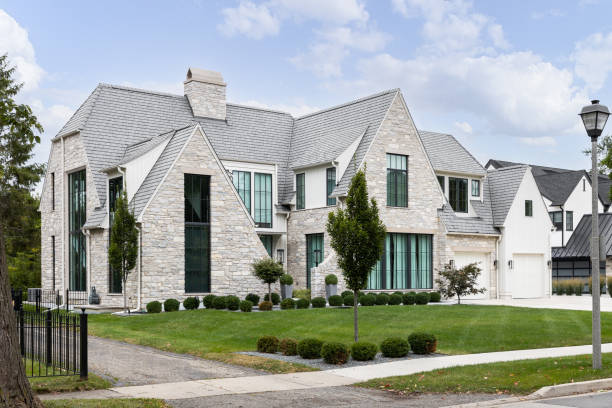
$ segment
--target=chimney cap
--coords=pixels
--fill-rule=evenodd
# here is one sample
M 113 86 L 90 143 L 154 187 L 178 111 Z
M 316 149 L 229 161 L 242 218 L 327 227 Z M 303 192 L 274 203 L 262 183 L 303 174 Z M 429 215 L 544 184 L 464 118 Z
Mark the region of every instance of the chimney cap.
M 185 83 L 192 81 L 202 82 L 224 86 L 226 85 L 220 72 L 213 71 L 190 67 L 187 72 Z

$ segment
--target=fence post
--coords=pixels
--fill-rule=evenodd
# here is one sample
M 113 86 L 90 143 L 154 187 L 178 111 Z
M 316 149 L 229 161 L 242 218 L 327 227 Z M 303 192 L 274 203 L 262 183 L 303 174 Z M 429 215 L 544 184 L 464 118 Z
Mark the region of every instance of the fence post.
M 45 325 L 46 337 L 45 341 L 46 349 L 46 364 L 49 365 L 52 363 L 52 329 L 51 310 L 47 310 L 45 313 Z
M 25 356 L 25 340 L 24 319 L 24 313 L 23 308 L 19 308 L 19 322 L 20 342 L 20 351 L 22 356 Z
M 88 376 L 88 353 L 87 320 L 88 316 L 85 312 L 85 308 L 82 308 L 82 313 L 80 316 L 80 377 L 82 380 L 86 380 Z
M 69 310 L 69 299 L 68 294 L 69 296 L 69 291 L 67 288 L 65 291 L 65 298 L 66 312 L 70 311 Z
M 36 312 L 40 312 L 41 294 L 41 289 L 35 291 L 35 296 Z

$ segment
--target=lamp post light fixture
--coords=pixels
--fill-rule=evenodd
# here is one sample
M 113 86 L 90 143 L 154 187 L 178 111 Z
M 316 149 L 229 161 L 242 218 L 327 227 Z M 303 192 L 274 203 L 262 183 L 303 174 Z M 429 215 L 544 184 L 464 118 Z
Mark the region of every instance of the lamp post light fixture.
M 598 185 L 597 158 L 598 148 L 597 141 L 604 128 L 610 113 L 607 107 L 599 104 L 599 100 L 592 100 L 592 104 L 582 108 L 580 115 L 588 135 L 591 139 L 591 153 L 592 167 L 591 174 L 592 196 L 591 257 L 592 299 L 592 345 L 593 349 L 592 358 L 592 363 L 593 369 L 601 369 L 602 365 L 601 348 L 600 294 L 599 286 L 600 276 L 600 252 L 598 224 Z

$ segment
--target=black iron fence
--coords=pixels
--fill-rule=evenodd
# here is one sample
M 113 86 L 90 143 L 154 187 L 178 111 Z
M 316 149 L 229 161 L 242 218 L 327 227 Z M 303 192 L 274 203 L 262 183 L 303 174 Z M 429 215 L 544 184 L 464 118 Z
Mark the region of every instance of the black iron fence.
M 72 291 L 48 290 L 37 288 L 30 288 L 26 291 L 19 289 L 11 289 L 11 293 L 15 310 L 21 309 L 21 305 L 26 304 L 34 307 L 36 311 L 58 308 L 61 306 L 67 311 L 76 306 L 83 306 L 88 304 L 88 293 L 84 291 Z

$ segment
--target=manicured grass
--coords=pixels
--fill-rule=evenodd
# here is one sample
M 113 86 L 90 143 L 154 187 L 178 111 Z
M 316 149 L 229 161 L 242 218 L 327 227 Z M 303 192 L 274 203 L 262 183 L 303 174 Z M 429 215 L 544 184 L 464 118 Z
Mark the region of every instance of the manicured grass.
M 529 394 L 544 386 L 612 377 L 612 354 L 603 354 L 603 370 L 592 371 L 590 355 L 496 363 L 451 368 L 420 373 L 408 376 L 391 377 L 373 380 L 356 385 L 362 387 L 388 390 L 392 392 L 401 393 L 430 392 L 443 393 L 447 392 L 458 393 L 476 392 L 481 393 L 492 393 Z
M 164 401 L 155 399 L 107 399 L 105 400 L 52 400 L 44 402 L 45 407 L 50 408 L 112 408 L 171 408 Z
M 41 377 L 28 377 L 34 393 L 41 394 L 59 392 L 68 392 L 83 391 L 99 389 L 105 389 L 111 387 L 110 382 L 90 372 L 87 380 L 81 380 L 79 376 L 63 376 L 60 369 L 45 369 L 45 365 L 32 364 L 32 360 L 25 360 L 26 375 L 31 376 L 33 372 L 36 375 L 49 375 Z M 50 376 L 53 374 L 59 374 L 55 376 Z
M 318 369 L 303 364 L 291 363 L 263 357 L 232 353 L 208 353 L 204 356 L 208 359 L 214 360 L 230 364 L 239 365 L 265 371 L 274 374 L 313 371 L 318 371 Z

